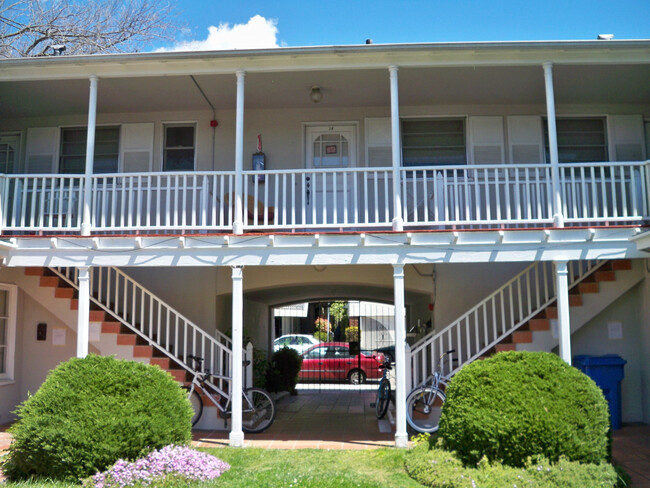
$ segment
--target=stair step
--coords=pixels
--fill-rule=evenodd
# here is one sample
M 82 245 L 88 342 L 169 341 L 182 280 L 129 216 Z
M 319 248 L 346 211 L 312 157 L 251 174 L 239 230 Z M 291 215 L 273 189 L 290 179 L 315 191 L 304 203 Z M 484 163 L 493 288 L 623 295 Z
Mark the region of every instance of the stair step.
M 578 290 L 579 288 L 580 293 L 598 293 L 599 291 L 599 284 L 596 282 L 583 282 L 578 285 Z
M 512 340 L 513 344 L 526 343 L 530 343 L 533 341 L 532 334 L 531 330 L 525 331 L 519 330 L 512 333 Z
M 133 334 L 118 334 L 117 337 L 117 344 L 120 345 L 127 345 L 136 346 L 137 336 Z
M 160 368 L 164 370 L 169 370 L 171 361 L 169 357 L 152 357 L 150 361 L 150 364 L 159 366 Z
M 531 319 L 529 322 L 529 331 L 545 331 L 550 330 L 550 320 L 545 318 L 539 318 L 537 319 Z
M 102 321 L 101 332 L 103 333 L 107 333 L 118 334 L 121 332 L 121 328 L 122 324 L 120 322 L 108 321 L 104 321 L 103 323 Z
M 40 286 L 43 287 L 58 287 L 60 281 L 58 277 L 56 276 L 41 276 L 40 281 Z
M 570 294 L 569 297 L 569 305 L 572 306 L 582 306 L 583 302 L 582 297 L 580 294 Z
M 554 319 L 558 318 L 558 314 L 557 307 L 553 306 L 548 306 L 544 311 L 545 317 L 550 319 Z
M 151 358 L 153 354 L 153 348 L 152 346 L 142 345 L 137 345 L 133 346 L 133 356 L 136 357 L 146 358 L 145 357 Z
M 514 344 L 498 344 L 494 347 L 496 352 L 512 351 L 516 350 L 516 345 Z
M 75 290 L 73 288 L 67 287 L 59 287 L 55 289 L 55 297 L 58 298 L 62 298 L 69 299 L 74 298 L 75 294 Z
M 597 271 L 595 274 L 596 281 L 600 282 L 602 281 L 606 281 L 610 282 L 612 281 L 616 281 L 616 276 L 615 271 L 611 270 L 612 271 Z
M 174 369 L 170 369 L 172 370 L 166 370 L 173 376 L 174 380 L 180 382 L 185 381 L 186 377 L 186 370 Z
M 43 276 L 45 273 L 45 269 L 47 268 L 39 267 L 28 267 L 26 268 L 25 269 L 25 275 L 30 276 Z
M 624 260 L 613 260 L 612 263 L 612 269 L 615 270 L 631 270 L 632 268 L 632 264 L 631 260 L 627 259 L 622 259 Z

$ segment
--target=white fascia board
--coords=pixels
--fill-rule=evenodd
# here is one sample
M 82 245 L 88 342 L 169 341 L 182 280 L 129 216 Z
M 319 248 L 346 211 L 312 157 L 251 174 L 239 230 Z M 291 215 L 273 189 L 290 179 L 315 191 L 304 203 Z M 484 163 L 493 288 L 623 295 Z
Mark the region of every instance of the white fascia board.
M 173 52 L 27 58 L 0 60 L 0 80 L 9 81 L 55 79 L 83 79 L 93 74 L 101 78 L 215 74 L 232 74 L 239 70 L 251 72 L 310 71 L 338 69 L 360 69 L 387 68 L 390 64 L 402 67 L 493 66 L 539 65 L 547 61 L 559 64 L 647 64 L 650 59 L 650 41 L 563 41 L 407 44 L 302 48 L 278 48 L 274 49 L 200 52 Z
M 643 251 L 649 254 L 650 250 L 650 231 L 646 230 L 646 231 L 635 236 L 630 239 L 636 246 L 639 251 Z
M 634 228 L 605 228 L 539 231 L 500 231 L 460 232 L 456 240 L 453 232 L 413 233 L 409 244 L 405 233 L 385 233 L 367 234 L 362 241 L 360 234 L 327 234 L 316 244 L 312 236 L 277 235 L 274 247 L 269 244 L 268 236 L 250 236 L 186 237 L 185 247 L 179 247 L 175 241 L 162 237 L 142 237 L 139 249 L 132 237 L 105 237 L 94 241 L 90 238 L 60 238 L 56 248 L 51 248 L 49 239 L 17 238 L 15 249 L 7 250 L 6 266 L 290 266 L 294 265 L 393 264 L 508 262 L 522 262 L 566 260 L 643 258 L 647 257 L 631 239 L 635 234 Z

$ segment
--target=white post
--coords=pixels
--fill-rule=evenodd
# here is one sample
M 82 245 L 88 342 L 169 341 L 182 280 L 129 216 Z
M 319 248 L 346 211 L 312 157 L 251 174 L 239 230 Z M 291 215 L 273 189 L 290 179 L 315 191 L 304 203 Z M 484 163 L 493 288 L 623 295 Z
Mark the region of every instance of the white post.
M 96 120 L 97 98 L 97 86 L 98 78 L 94 74 L 89 77 L 90 83 L 89 104 L 88 113 L 87 136 L 83 201 L 83 209 L 81 231 L 81 236 L 89 236 L 91 227 L 91 202 L 92 190 L 91 185 L 94 161 L 95 136 Z
M 570 319 L 569 304 L 568 281 L 568 261 L 556 261 L 555 264 L 557 298 L 558 318 L 558 325 L 559 347 L 560 356 L 567 364 L 572 365 L 571 348 L 571 338 Z
M 396 447 L 408 447 L 408 437 L 406 423 L 406 384 L 407 380 L 406 367 L 406 351 L 405 347 L 406 341 L 405 309 L 404 304 L 404 265 L 393 265 L 395 322 L 395 373 L 396 395 L 396 422 L 395 443 Z
M 243 228 L 243 155 L 244 117 L 244 86 L 245 72 L 241 70 L 236 72 L 237 82 L 236 111 L 236 126 L 235 169 L 235 201 L 233 228 L 233 234 L 243 234 Z
M 392 223 L 393 231 L 403 231 L 403 225 L 401 186 L 401 153 L 400 130 L 399 101 L 398 78 L 398 67 L 393 65 L 389 66 L 390 82 L 391 105 L 392 165 L 393 188 L 394 204 L 393 209 L 394 217 Z
M 560 182 L 559 161 L 557 141 L 556 119 L 552 67 L 552 62 L 545 62 L 543 65 L 545 80 L 547 115 L 548 136 L 549 138 L 549 149 L 551 162 L 552 176 L 553 204 L 553 221 L 555 227 L 564 227 L 564 218 L 562 212 L 562 202 Z
M 80 267 L 78 270 L 78 308 L 77 331 L 77 357 L 82 358 L 88 356 L 89 326 L 90 296 L 90 284 L 89 267 Z
M 238 266 L 232 266 L 232 363 L 231 403 L 232 411 L 231 422 L 231 431 L 229 436 L 230 446 L 237 447 L 243 447 L 244 435 L 242 429 L 242 405 L 243 383 L 242 357 L 243 341 L 243 278 L 242 267 Z

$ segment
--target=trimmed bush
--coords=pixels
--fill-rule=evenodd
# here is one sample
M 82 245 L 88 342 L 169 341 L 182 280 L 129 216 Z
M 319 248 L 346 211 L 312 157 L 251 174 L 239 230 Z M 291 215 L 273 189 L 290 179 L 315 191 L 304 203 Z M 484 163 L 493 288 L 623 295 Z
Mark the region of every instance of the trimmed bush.
M 436 488 L 493 488 L 516 487 L 559 488 L 588 488 L 603 487 L 612 488 L 616 486 L 618 475 L 610 464 L 584 464 L 568 461 L 563 458 L 553 465 L 546 460 L 530 461 L 523 467 L 517 468 L 503 465 L 497 462 L 490 463 L 484 458 L 474 467 L 466 467 L 454 453 L 438 448 L 430 449 L 426 442 L 418 445 L 407 454 L 405 461 L 405 467 L 410 477 L 427 487 Z
M 16 412 L 19 419 L 11 428 L 14 439 L 3 467 L 5 474 L 11 479 L 24 479 L 32 477 L 44 477 L 61 480 L 76 481 L 106 469 L 119 459 L 133 460 L 153 450 L 172 444 L 187 444 L 191 439 L 191 419 L 193 412 L 184 392 L 168 373 L 155 366 L 93 355 L 82 359 L 74 358 L 52 370 L 38 391 L 19 406 Z
M 499 353 L 491 358 L 465 365 L 454 377 L 447 390 L 447 397 L 441 416 L 439 434 L 445 448 L 457 452 L 460 459 L 467 464 L 476 465 L 484 455 L 491 461 L 498 461 L 510 466 L 522 467 L 528 457 L 542 457 L 556 463 L 560 458 L 587 463 L 599 463 L 607 460 L 607 435 L 609 428 L 608 405 L 599 387 L 588 377 L 553 354 L 540 352 L 512 352 Z
M 271 363 L 267 371 L 266 382 L 266 389 L 271 392 L 289 391 L 293 395 L 297 394 L 295 387 L 298 380 L 298 376 L 302 363 L 302 358 L 300 354 L 292 348 L 285 347 L 275 352 L 272 356 Z

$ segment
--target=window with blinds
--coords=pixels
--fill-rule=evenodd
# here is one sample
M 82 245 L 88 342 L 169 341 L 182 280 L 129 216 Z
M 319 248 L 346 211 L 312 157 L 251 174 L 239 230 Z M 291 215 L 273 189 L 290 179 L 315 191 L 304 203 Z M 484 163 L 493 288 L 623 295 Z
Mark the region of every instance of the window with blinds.
M 402 121 L 402 138 L 403 166 L 407 167 L 418 166 L 457 165 L 467 163 L 466 136 L 466 124 L 464 118 L 444 118 L 439 119 L 415 119 Z
M 87 127 L 61 129 L 61 140 L 59 156 L 59 174 L 85 174 L 85 164 L 87 141 Z M 120 127 L 97 127 L 95 131 L 95 143 L 93 173 L 118 173 L 119 149 L 119 139 Z
M 575 118 L 556 118 L 559 163 L 605 162 L 609 160 L 608 153 L 606 126 L 606 119 L 602 117 L 583 117 Z M 548 125 L 544 119 L 545 152 L 546 162 L 550 164 L 550 156 L 548 136 Z

